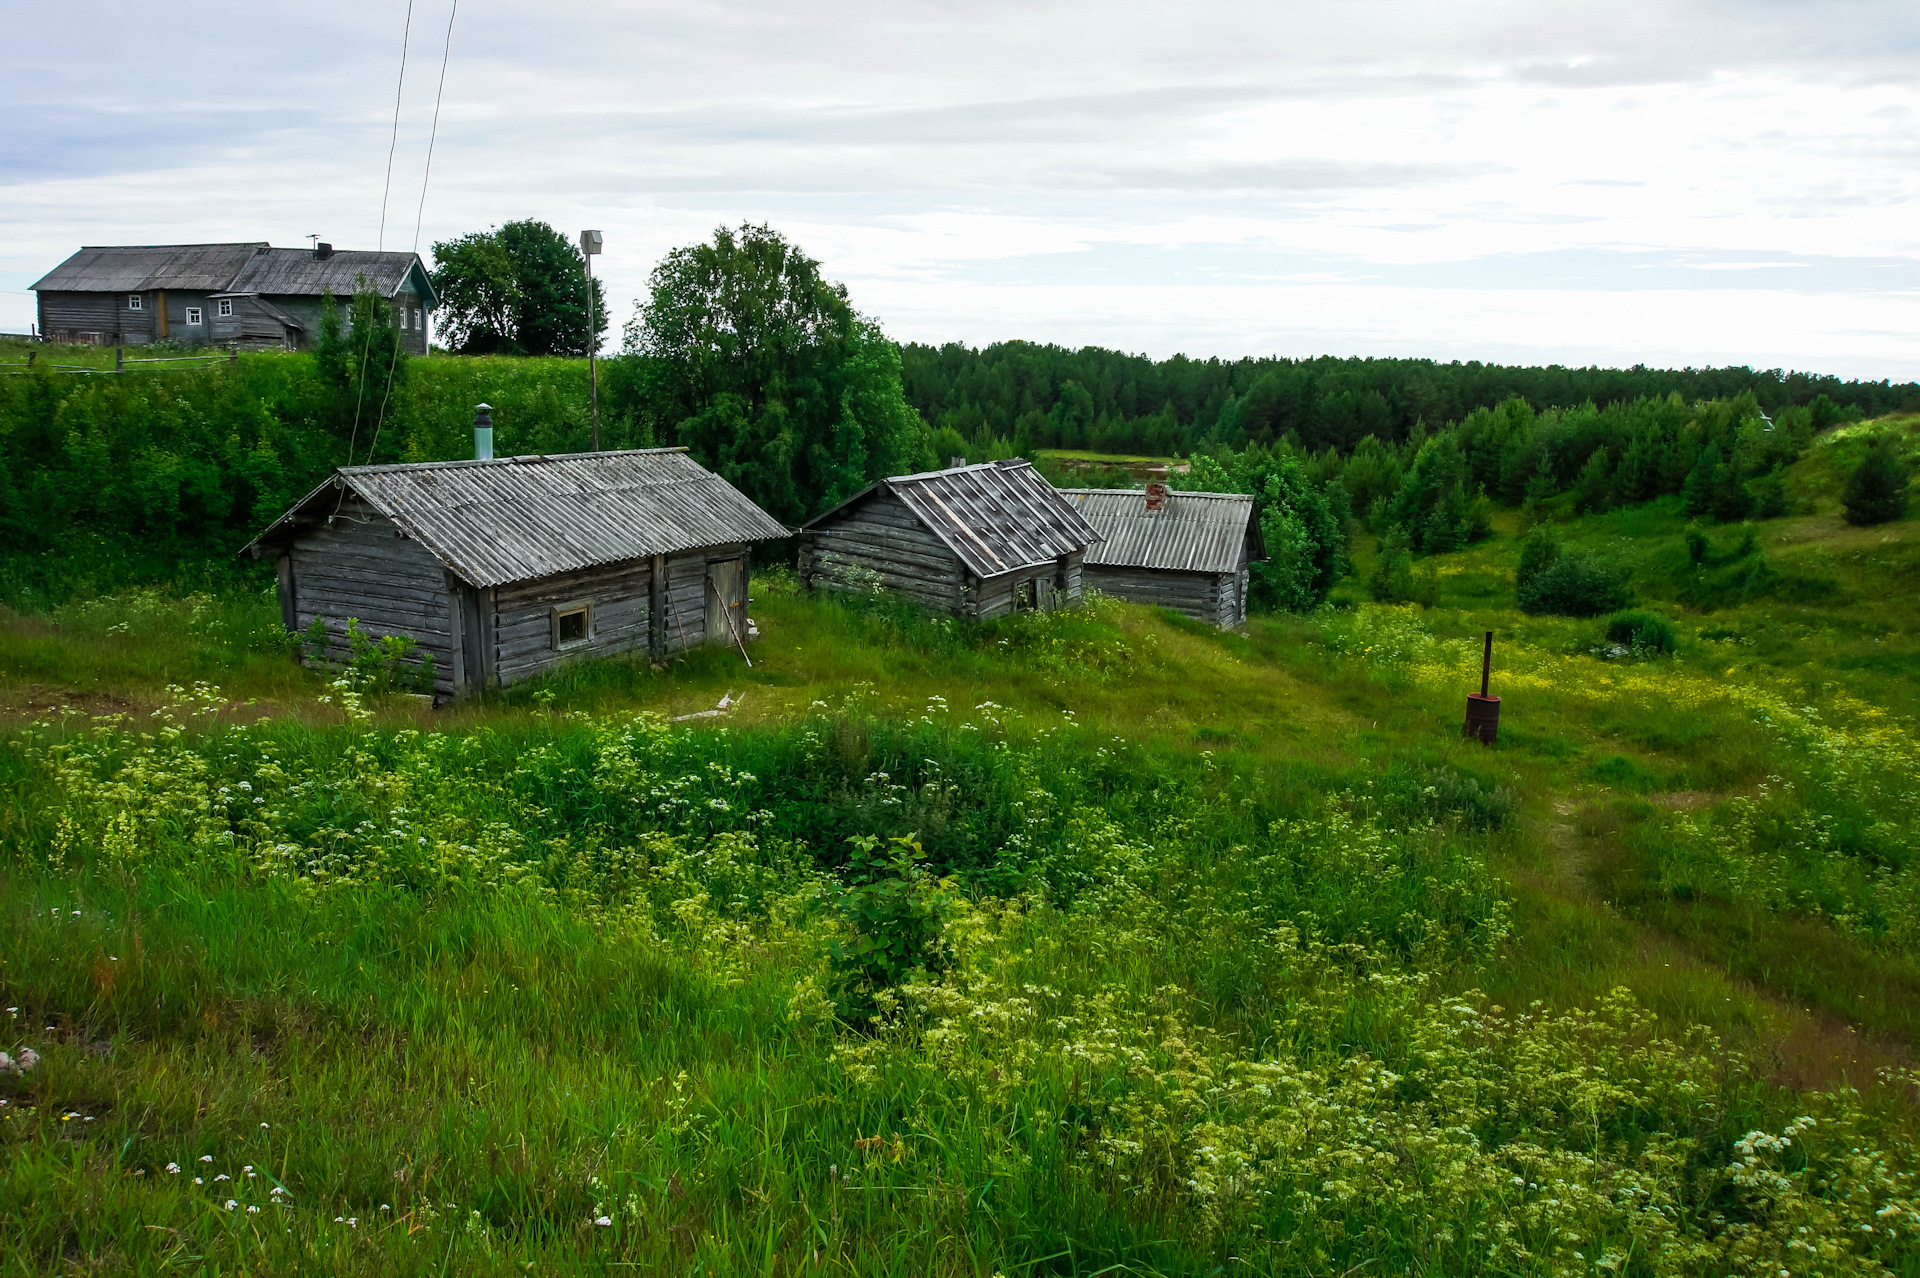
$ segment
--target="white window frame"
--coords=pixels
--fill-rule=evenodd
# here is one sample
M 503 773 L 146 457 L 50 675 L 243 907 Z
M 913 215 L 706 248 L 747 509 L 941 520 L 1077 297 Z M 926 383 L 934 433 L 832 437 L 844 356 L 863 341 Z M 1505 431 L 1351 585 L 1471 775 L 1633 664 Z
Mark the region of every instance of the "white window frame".
M 233 303 L 231 299 L 218 299 L 217 303 L 216 312 L 219 317 L 230 317 L 234 314 L 233 307 Z
M 128 301 L 127 305 L 129 310 L 134 311 L 143 310 L 143 298 L 141 294 L 136 293 L 128 295 Z
M 204 325 L 204 311 L 202 307 L 189 305 L 184 308 L 185 312 L 184 325 L 190 327 Z
M 595 639 L 595 607 L 592 599 L 579 599 L 556 605 L 550 610 L 550 627 L 551 647 L 553 651 L 569 651 L 591 645 Z M 584 632 L 581 637 L 562 641 L 561 633 L 562 618 L 582 615 L 584 619 Z

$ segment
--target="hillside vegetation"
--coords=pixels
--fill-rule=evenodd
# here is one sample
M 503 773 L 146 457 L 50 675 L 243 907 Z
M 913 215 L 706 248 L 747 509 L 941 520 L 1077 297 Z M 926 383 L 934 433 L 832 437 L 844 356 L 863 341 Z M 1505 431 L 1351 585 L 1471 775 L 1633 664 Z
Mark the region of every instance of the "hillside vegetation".
M 0 624 L 2 1049 L 40 1062 L 0 1080 L 0 1254 L 18 1272 L 682 1272 L 1684 1274 L 1920 1274 L 1915 1048 L 1920 1042 L 1919 546 L 1912 519 L 1856 528 L 1841 517 L 1841 488 L 1871 434 L 1916 430 L 1907 419 L 1825 429 L 1777 471 L 1790 514 L 1743 525 L 1688 517 L 1684 492 L 1586 513 L 1569 497 L 1487 509 L 1485 536 L 1409 560 L 1426 606 L 1377 602 L 1368 587 L 1400 523 L 1361 533 L 1324 609 L 1258 617 L 1238 636 L 1110 601 L 978 627 L 921 616 L 884 598 L 812 599 L 776 570 L 756 579 L 754 668 L 713 649 L 665 670 L 607 661 L 434 712 L 294 663 L 263 584 L 207 570 L 204 588 L 85 590 Z M 1672 623 L 1672 652 L 1610 640 L 1608 620 L 1520 613 L 1514 586 L 1525 524 L 1541 523 Z M 1497 748 L 1462 741 L 1458 727 L 1489 628 L 1503 713 Z M 457 403 L 510 362 L 464 361 L 445 372 L 449 437 Z M 731 692 L 745 700 L 721 718 L 670 722 Z M 269 379 L 292 365 L 262 357 L 237 375 Z

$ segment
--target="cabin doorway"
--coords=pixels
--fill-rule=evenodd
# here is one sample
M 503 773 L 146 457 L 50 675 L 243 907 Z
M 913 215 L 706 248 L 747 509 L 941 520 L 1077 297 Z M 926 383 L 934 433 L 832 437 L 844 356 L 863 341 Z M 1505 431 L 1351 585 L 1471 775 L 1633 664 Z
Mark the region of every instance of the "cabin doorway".
M 730 646 L 744 641 L 747 623 L 747 576 L 744 557 L 709 562 L 707 570 L 707 587 L 705 625 L 706 642 Z

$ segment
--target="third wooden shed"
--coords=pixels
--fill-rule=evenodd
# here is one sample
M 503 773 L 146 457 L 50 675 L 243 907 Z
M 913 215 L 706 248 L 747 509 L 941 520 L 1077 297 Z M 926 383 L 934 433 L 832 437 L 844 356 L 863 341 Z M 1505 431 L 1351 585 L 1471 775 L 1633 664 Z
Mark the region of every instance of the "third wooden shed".
M 1088 585 L 1106 594 L 1132 601 L 1166 607 L 1224 629 L 1246 622 L 1250 561 L 1266 558 L 1253 497 L 1242 494 L 1198 492 L 1145 493 L 1136 489 L 1065 489 L 1060 492 L 1102 537 L 1088 554 L 1084 570 Z

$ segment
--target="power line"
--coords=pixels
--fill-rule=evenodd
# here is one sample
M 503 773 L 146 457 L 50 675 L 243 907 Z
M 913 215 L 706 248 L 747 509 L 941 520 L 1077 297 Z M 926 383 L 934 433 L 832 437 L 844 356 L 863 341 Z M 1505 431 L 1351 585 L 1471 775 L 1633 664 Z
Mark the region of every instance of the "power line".
M 416 228 L 413 243 L 413 251 L 417 253 L 426 197 L 437 135 L 437 126 L 450 52 L 451 37 L 458 6 L 458 0 L 453 0 L 443 50 L 443 59 L 437 91 L 419 205 L 416 218 Z
M 384 232 L 394 159 L 397 146 L 397 136 L 405 71 L 410 40 L 410 29 L 413 0 L 408 0 L 405 24 L 403 31 L 403 48 L 397 85 L 393 124 L 382 203 L 378 249 L 384 250 Z
M 437 128 L 450 52 L 451 37 L 458 7 L 458 0 L 453 0 L 443 48 L 443 60 L 437 89 L 428 150 L 416 218 L 413 252 L 417 254 L 435 142 L 437 138 Z M 400 347 L 396 341 L 367 459 L 367 464 L 372 464 L 384 420 L 384 412 L 390 397 Z

